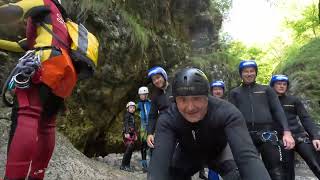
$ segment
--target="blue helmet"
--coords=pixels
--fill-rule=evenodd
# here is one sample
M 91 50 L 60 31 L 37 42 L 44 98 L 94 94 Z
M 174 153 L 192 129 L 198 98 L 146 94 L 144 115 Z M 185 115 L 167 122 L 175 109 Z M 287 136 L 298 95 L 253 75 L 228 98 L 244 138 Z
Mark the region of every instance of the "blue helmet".
M 255 69 L 257 74 L 258 68 L 258 67 L 255 61 L 253 60 L 242 60 L 239 65 L 239 73 L 241 77 L 242 70 L 245 68 L 250 67 L 256 68 Z
M 168 77 L 166 72 L 163 68 L 159 66 L 155 66 L 148 70 L 148 79 L 151 80 L 152 76 L 156 75 L 157 74 L 161 74 L 165 81 L 168 81 Z
M 210 85 L 210 87 L 211 89 L 215 87 L 221 87 L 224 91 L 225 89 L 225 85 L 223 81 L 213 81 Z
M 270 86 L 273 87 L 276 82 L 281 81 L 287 82 L 288 87 L 289 85 L 289 81 L 288 76 L 284 75 L 280 75 L 282 74 L 278 75 L 273 75 L 270 81 Z

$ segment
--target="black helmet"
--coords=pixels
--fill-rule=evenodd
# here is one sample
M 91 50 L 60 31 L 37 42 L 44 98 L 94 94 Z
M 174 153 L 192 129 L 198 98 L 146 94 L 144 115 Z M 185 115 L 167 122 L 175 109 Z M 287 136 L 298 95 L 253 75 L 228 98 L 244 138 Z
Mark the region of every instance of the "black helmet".
M 174 98 L 178 96 L 188 96 L 199 95 L 203 95 L 207 96 L 209 92 L 209 82 L 205 74 L 200 70 L 196 68 L 184 68 L 176 74 L 174 79 L 173 82 L 172 89 L 172 93 Z

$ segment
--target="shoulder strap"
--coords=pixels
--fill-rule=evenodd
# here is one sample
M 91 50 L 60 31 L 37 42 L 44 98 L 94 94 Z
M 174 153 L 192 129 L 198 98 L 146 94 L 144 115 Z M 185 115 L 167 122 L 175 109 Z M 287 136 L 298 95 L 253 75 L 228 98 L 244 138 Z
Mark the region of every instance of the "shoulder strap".
M 52 0 L 52 1 L 56 6 L 59 10 L 65 22 L 69 17 L 69 16 L 66 11 L 64 7 L 56 0 Z
M 60 38 L 61 37 L 59 37 L 45 24 L 41 21 L 38 23 L 48 32 L 58 41 L 68 50 L 71 48 L 63 42 Z

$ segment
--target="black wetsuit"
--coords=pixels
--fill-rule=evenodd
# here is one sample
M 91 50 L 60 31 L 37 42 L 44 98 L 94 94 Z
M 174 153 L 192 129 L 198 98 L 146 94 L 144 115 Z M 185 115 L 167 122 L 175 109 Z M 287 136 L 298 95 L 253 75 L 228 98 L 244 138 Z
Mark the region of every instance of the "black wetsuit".
M 160 113 L 165 110 L 169 107 L 171 102 L 170 98 L 171 94 L 171 88 L 169 85 L 166 90 L 158 89 L 160 88 L 155 88 L 155 91 L 153 96 L 151 99 L 151 108 L 149 114 L 148 130 L 148 135 L 153 134 L 154 134 L 156 126 L 159 113 Z
M 320 154 L 315 150 L 311 141 L 315 139 L 318 140 L 320 139 L 320 130 L 311 118 L 301 102 L 297 97 L 288 95 L 278 96 L 284 110 L 289 123 L 289 127 L 292 133 L 296 143 L 295 149 L 286 151 L 285 158 L 290 176 L 288 179 L 293 180 L 295 179 L 294 164 L 294 151 L 298 152 L 300 156 L 304 159 L 317 178 L 320 179 Z M 299 122 L 300 119 L 301 125 Z
M 136 139 L 136 130 L 135 125 L 134 114 L 131 113 L 127 111 L 124 117 L 124 125 L 123 134 L 129 134 L 130 136 L 130 138 L 124 138 L 124 141 L 126 148 L 125 152 L 123 156 L 122 163 L 121 167 L 130 167 L 130 163 L 132 154 L 134 149 L 134 143 Z
M 260 152 L 265 165 L 268 170 L 270 175 L 273 180 L 282 180 L 286 178 L 285 172 L 283 168 L 282 160 L 282 151 L 277 141 L 263 141 L 261 136 L 263 132 L 273 132 L 277 130 L 278 134 L 275 135 L 277 139 L 281 133 L 285 130 L 289 130 L 287 120 L 284 112 L 279 101 L 278 97 L 274 91 L 268 86 L 253 83 L 249 85 L 242 85 L 232 90 L 231 90 L 229 99 L 242 113 L 246 121 L 250 134 L 255 145 L 259 152 Z
M 218 162 L 221 155 L 227 144 L 229 143 L 236 162 L 239 168 L 242 179 L 249 180 L 256 180 L 258 176 L 260 180 L 271 180 L 253 144 L 248 132 L 242 114 L 233 105 L 223 100 L 210 96 L 208 102 L 208 111 L 203 119 L 196 123 L 190 123 L 182 117 L 177 108 L 176 104 L 173 103 L 168 110 L 160 114 L 155 136 L 155 147 L 150 166 L 149 180 L 171 180 L 169 179 L 179 180 L 190 179 L 190 177 L 205 165 L 223 175 Z
M 264 128 L 264 124 L 268 128 L 271 124 L 275 128 L 280 128 L 285 130 L 289 130 L 287 121 L 283 110 L 279 101 L 278 97 L 274 91 L 274 90 L 267 86 L 254 83 L 250 85 L 243 85 L 232 90 L 231 90 L 230 94 L 229 101 L 237 107 L 242 113 L 245 118 L 249 130 L 257 130 L 257 128 Z M 281 127 L 278 127 L 280 123 Z

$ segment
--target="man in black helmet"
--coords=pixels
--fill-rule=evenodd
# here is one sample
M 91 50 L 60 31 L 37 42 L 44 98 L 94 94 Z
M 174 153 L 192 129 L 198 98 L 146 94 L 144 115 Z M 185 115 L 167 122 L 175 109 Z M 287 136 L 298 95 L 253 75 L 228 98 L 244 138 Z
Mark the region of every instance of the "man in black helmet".
M 247 130 L 243 117 L 237 108 L 231 104 L 223 100 L 214 97 L 208 96 L 209 90 L 209 83 L 204 73 L 198 69 L 194 68 L 185 68 L 176 74 L 172 86 L 172 90 L 175 101 L 166 111 L 160 114 L 155 137 L 155 149 L 151 160 L 148 180 L 191 180 L 192 175 L 205 165 L 216 171 L 222 176 L 224 180 L 234 180 L 239 178 L 221 171 L 222 168 L 219 163 L 221 160 L 225 148 L 228 142 L 240 171 L 241 178 L 247 180 L 256 180 L 258 176 L 260 180 L 270 180 L 270 177 L 258 155 Z

